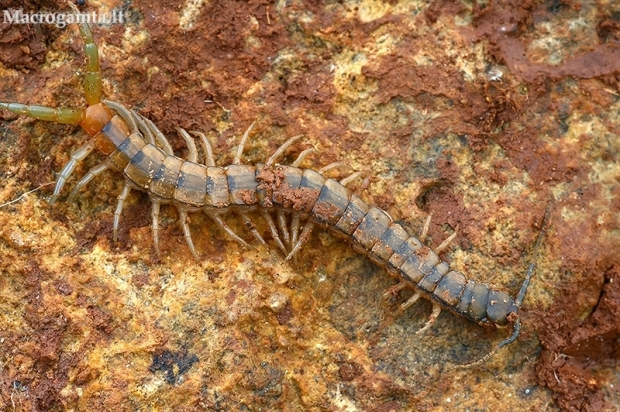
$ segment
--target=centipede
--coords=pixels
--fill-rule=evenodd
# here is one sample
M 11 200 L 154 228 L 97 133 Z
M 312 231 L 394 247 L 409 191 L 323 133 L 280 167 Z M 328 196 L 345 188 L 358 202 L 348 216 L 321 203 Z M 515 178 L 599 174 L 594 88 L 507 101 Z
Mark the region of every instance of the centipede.
M 113 218 L 113 239 L 117 240 L 120 221 L 126 199 L 132 190 L 145 192 L 151 201 L 151 227 L 155 252 L 159 254 L 160 209 L 162 204 L 176 208 L 185 241 L 195 259 L 199 260 L 188 222 L 189 213 L 204 213 L 229 237 L 246 247 L 252 247 L 226 223 L 224 216 L 233 215 L 239 218 L 258 243 L 267 244 L 253 220 L 256 216 L 264 220 L 272 238 L 287 260 L 293 259 L 310 237 L 315 227 L 325 228 L 335 236 L 349 242 L 355 251 L 364 255 L 399 281 L 388 294 L 410 287 L 415 292 L 400 308 L 405 310 L 422 298 L 432 301 L 432 312 L 420 333 L 432 326 L 443 309 L 485 327 L 512 328 L 512 333 L 479 362 L 486 360 L 499 349 L 515 341 L 521 330 L 519 311 L 536 267 L 536 257 L 545 234 L 551 209 L 548 203 L 533 250 L 533 257 L 516 298 L 486 284 L 468 278 L 440 259 L 439 255 L 456 235 L 456 231 L 434 250 L 424 244 L 430 221 L 430 216 L 419 236 L 411 235 L 384 210 L 366 203 L 360 196 L 347 188 L 348 183 L 359 177 L 359 172 L 339 181 L 325 176 L 326 171 L 339 164 L 333 164 L 318 170 L 300 168 L 304 159 L 313 149 L 303 150 L 291 165 L 278 164 L 277 159 L 302 136 L 291 137 L 264 162 L 251 165 L 242 163 L 243 149 L 254 123 L 244 133 L 232 163 L 225 166 L 216 166 L 212 147 L 204 133 L 175 128 L 190 150 L 186 158 L 176 156 L 167 138 L 152 121 L 119 103 L 102 99 L 102 78 L 98 48 L 88 23 L 79 23 L 78 27 L 86 60 L 83 88 L 87 106 L 83 109 L 57 108 L 16 103 L 0 102 L 0 109 L 34 119 L 81 126 L 90 139 L 72 153 L 68 162 L 60 172 L 50 199 L 51 204 L 57 201 L 64 187 L 79 163 L 96 150 L 106 158 L 79 179 L 68 196 L 69 202 L 94 178 L 107 170 L 119 172 L 125 178 Z M 200 161 L 195 139 L 201 143 L 204 160 Z

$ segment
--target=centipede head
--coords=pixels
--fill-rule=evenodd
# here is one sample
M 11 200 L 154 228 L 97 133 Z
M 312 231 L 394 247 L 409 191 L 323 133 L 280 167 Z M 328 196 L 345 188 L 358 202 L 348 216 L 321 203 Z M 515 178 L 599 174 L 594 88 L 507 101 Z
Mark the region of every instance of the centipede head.
M 101 103 L 102 91 L 102 79 L 99 61 L 98 49 L 88 23 L 79 23 L 79 31 L 84 43 L 84 52 L 86 59 L 86 72 L 84 78 L 84 95 L 88 104 L 87 109 L 57 108 L 28 105 L 17 103 L 0 102 L 0 108 L 19 115 L 28 116 L 35 119 L 67 124 L 80 124 L 90 136 L 95 136 L 112 117 L 112 111 Z M 79 9 L 69 0 L 68 5 L 79 14 Z

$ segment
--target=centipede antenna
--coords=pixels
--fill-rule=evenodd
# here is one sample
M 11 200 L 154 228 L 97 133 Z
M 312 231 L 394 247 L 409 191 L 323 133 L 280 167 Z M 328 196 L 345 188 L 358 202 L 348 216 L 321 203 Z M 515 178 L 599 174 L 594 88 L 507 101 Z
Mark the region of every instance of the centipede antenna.
M 15 114 L 29 117 L 40 120 L 49 121 L 66 124 L 79 124 L 84 120 L 85 114 L 84 110 L 80 109 L 62 108 L 53 108 L 44 106 L 28 105 L 17 103 L 0 102 L 0 109 L 6 110 Z
M 102 79 L 99 59 L 98 48 L 94 40 L 92 33 L 88 24 L 83 22 L 79 24 L 79 31 L 84 43 L 83 49 L 86 59 L 86 72 L 84 78 L 84 90 L 86 99 L 89 106 L 96 105 L 101 101 L 102 89 Z M 73 2 L 67 1 L 69 6 L 76 14 L 81 12 Z

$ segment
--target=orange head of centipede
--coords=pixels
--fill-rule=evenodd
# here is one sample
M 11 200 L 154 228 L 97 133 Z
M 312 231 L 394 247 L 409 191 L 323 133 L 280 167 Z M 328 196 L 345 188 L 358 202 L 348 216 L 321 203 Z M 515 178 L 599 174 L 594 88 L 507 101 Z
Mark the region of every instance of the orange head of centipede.
M 84 80 L 84 92 L 88 105 L 86 109 L 63 108 L 55 108 L 15 103 L 0 102 L 0 109 L 4 109 L 17 114 L 31 117 L 36 119 L 68 124 L 79 124 L 91 137 L 96 136 L 113 117 L 113 113 L 105 104 L 101 103 L 102 87 L 98 50 L 90 29 L 87 23 L 81 23 L 79 27 L 80 34 L 84 42 L 84 51 L 86 58 L 86 72 Z M 108 155 L 112 149 L 109 144 L 96 144 L 96 147 Z M 75 8 L 74 4 L 69 4 Z

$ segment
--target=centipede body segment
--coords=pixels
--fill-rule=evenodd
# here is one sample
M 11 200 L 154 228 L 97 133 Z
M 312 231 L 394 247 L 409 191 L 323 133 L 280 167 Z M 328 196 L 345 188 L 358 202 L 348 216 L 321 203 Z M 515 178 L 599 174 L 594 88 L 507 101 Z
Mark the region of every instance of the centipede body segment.
M 96 149 L 107 157 L 80 179 L 70 194 L 70 199 L 92 179 L 107 169 L 115 170 L 123 174 L 125 181 L 114 216 L 113 232 L 116 239 L 124 203 L 132 189 L 147 192 L 152 202 L 152 229 L 155 249 L 159 254 L 159 216 L 161 204 L 171 204 L 178 210 L 180 223 L 189 248 L 197 260 L 199 256 L 194 246 L 187 218 L 189 213 L 203 212 L 230 237 L 247 247 L 247 242 L 228 226 L 223 216 L 230 213 L 238 215 L 258 243 L 266 243 L 250 216 L 258 214 L 266 223 L 272 238 L 288 259 L 292 258 L 309 238 L 315 225 L 326 228 L 336 236 L 347 240 L 359 251 L 403 282 L 401 286 L 415 289 L 415 294 L 402 307 L 407 308 L 422 296 L 433 303 L 433 314 L 423 329 L 430 327 L 443 308 L 482 325 L 503 327 L 513 324 L 513 334 L 497 347 L 503 346 L 515 340 L 520 330 L 519 309 L 534 269 L 532 264 L 517 299 L 483 284 L 466 278 L 462 273 L 450 269 L 449 264 L 440 260 L 438 252 L 424 245 L 420 238 L 410 235 L 384 211 L 365 202 L 345 187 L 350 178 L 339 182 L 311 169 L 299 168 L 301 161 L 310 151 L 304 151 L 292 165 L 278 165 L 277 159 L 299 136 L 290 139 L 264 164 L 249 165 L 241 163 L 243 147 L 251 128 L 245 134 L 233 163 L 227 166 L 215 166 L 212 148 L 203 133 L 193 132 L 200 140 L 205 158 L 201 163 L 192 137 L 183 129 L 176 129 L 188 144 L 189 154 L 187 160 L 176 156 L 163 133 L 149 120 L 118 103 L 101 99 L 102 88 L 97 47 L 87 24 L 80 24 L 80 33 L 85 43 L 84 50 L 87 59 L 84 91 L 89 106 L 85 109 L 60 109 L 11 103 L 0 103 L 0 109 L 42 120 L 81 125 L 91 139 L 73 153 L 70 160 L 60 173 L 51 200 L 55 202 L 78 163 Z M 545 222 L 534 251 L 540 248 Z M 438 249 L 445 248 L 446 241 Z

